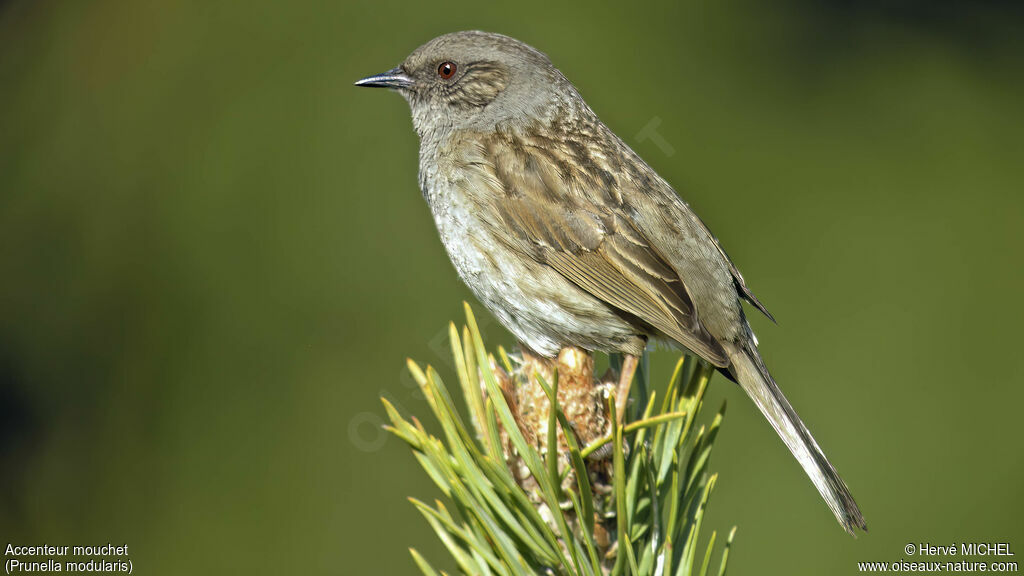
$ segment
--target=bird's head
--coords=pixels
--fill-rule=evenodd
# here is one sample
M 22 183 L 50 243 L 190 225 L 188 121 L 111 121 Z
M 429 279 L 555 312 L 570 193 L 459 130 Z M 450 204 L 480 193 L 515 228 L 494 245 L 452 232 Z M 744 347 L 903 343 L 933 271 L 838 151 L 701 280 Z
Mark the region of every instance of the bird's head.
M 358 80 L 357 86 L 390 88 L 398 90 L 410 104 L 415 128 L 421 137 L 453 130 L 491 131 L 497 127 L 522 125 L 550 118 L 557 110 L 576 100 L 582 101 L 573 87 L 551 63 L 547 56 L 522 42 L 502 35 L 476 31 L 450 33 L 433 39 L 415 50 L 398 66 L 386 72 Z

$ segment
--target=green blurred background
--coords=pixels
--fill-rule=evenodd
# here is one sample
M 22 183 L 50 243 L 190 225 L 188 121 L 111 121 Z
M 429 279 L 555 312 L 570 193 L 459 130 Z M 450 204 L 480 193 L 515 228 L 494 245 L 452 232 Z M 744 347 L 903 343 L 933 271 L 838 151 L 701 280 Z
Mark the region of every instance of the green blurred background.
M 442 546 L 404 498 L 438 495 L 403 445 L 380 432 L 382 394 L 408 413 L 428 412 L 403 368 L 406 356 L 434 365 L 451 378 L 444 331 L 471 296 L 450 266 L 416 185 L 417 145 L 406 104 L 396 94 L 352 88 L 354 79 L 390 68 L 422 42 L 448 31 L 476 28 L 511 34 L 548 53 L 602 118 L 686 197 L 720 238 L 778 324 L 752 317 L 773 372 L 856 494 L 872 531 L 854 541 L 839 528 L 793 459 L 737 387 L 716 378 L 711 405 L 727 397 L 731 406 L 711 467 L 722 474 L 708 517 L 713 529 L 739 525 L 730 574 L 853 574 L 856 560 L 898 561 L 907 542 L 1007 541 L 1024 551 L 1024 385 L 1021 355 L 1024 189 L 1024 50 L 1021 3 L 725 1 L 597 6 L 526 0 L 516 3 L 15 1 L 0 2 L 0 537 L 3 545 L 128 543 L 133 564 L 147 574 L 413 574 L 407 546 L 443 560 Z M 509 336 L 477 306 L 491 344 L 511 344 Z M 675 355 L 657 351 L 653 378 L 664 382 Z

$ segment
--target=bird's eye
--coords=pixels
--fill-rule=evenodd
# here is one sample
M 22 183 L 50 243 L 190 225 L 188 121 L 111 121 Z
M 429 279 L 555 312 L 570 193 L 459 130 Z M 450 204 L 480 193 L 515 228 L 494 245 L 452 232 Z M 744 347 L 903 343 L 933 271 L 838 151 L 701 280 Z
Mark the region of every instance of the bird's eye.
M 447 61 L 440 64 L 438 68 L 438 75 L 443 79 L 451 79 L 455 75 L 456 69 L 456 64 L 449 61 Z

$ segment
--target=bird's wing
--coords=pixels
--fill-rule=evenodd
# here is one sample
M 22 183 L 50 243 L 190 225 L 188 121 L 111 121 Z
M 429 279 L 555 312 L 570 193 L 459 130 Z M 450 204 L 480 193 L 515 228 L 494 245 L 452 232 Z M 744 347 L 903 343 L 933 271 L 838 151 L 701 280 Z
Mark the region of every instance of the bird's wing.
M 702 327 L 683 281 L 643 234 L 632 224 L 622 206 L 610 197 L 598 201 L 599 189 L 583 190 L 590 184 L 600 187 L 596 182 L 574 182 L 550 156 L 516 145 L 509 150 L 490 150 L 483 165 L 476 164 L 490 189 L 499 188 L 502 192 L 480 204 L 489 207 L 496 235 L 514 249 L 551 267 L 578 286 L 611 306 L 637 318 L 715 365 L 726 366 L 729 361 L 721 345 Z
M 742 275 L 731 259 L 722 247 L 720 242 L 703 221 L 694 213 L 693 217 L 696 222 L 712 240 L 715 246 L 728 264 L 734 282 L 741 297 L 752 305 L 774 323 L 776 322 L 775 318 L 759 300 L 747 286 Z

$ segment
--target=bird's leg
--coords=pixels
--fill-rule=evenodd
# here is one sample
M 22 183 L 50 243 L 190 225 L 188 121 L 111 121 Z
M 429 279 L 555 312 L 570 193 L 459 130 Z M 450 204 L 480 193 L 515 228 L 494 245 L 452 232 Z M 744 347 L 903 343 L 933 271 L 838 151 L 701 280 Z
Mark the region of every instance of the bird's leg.
M 618 387 L 616 391 L 616 408 L 617 422 L 620 427 L 624 421 L 624 414 L 628 405 L 629 396 L 633 379 L 638 366 L 638 356 L 625 353 L 619 379 Z

